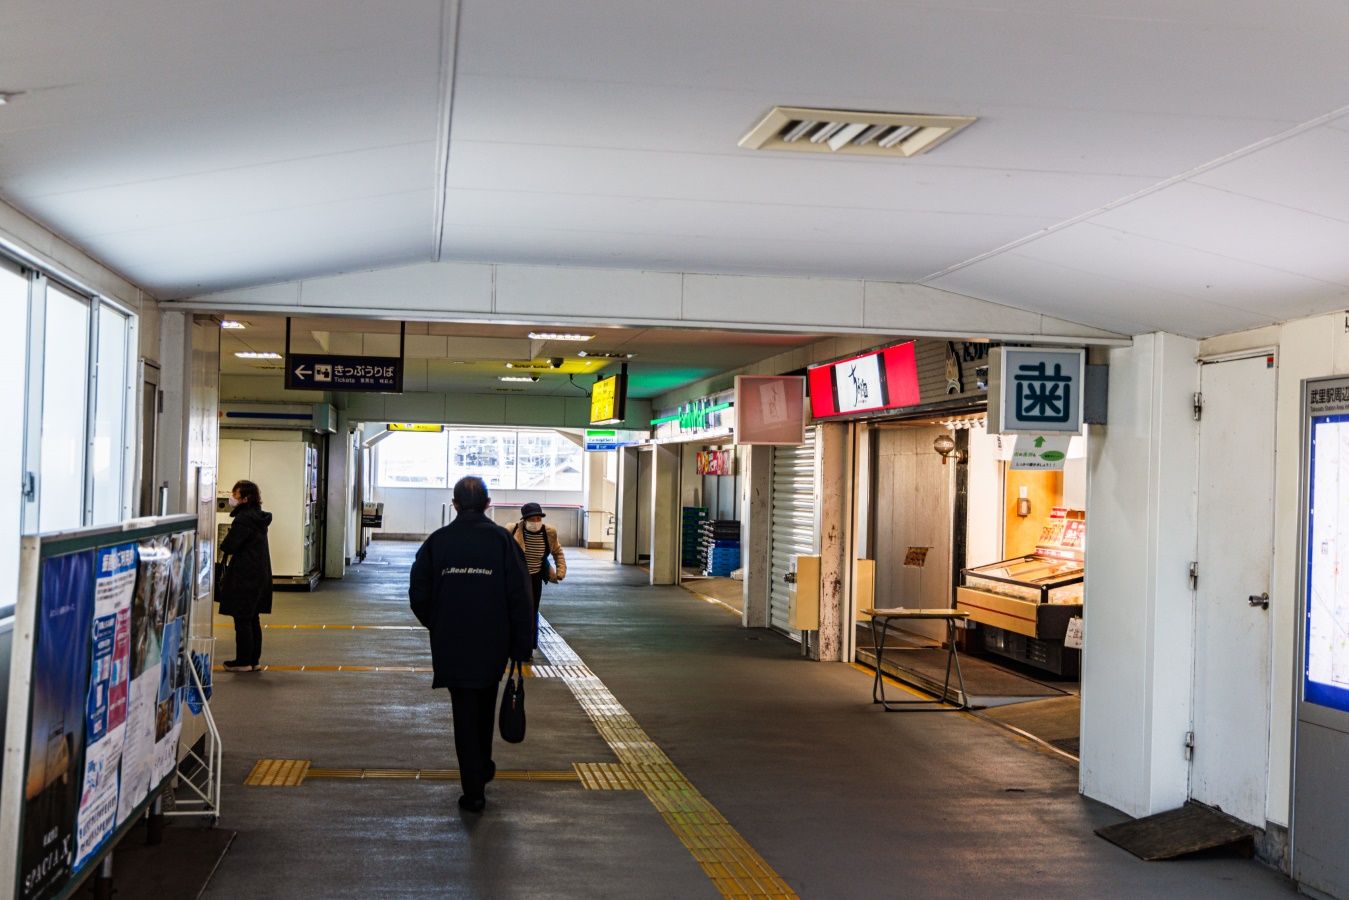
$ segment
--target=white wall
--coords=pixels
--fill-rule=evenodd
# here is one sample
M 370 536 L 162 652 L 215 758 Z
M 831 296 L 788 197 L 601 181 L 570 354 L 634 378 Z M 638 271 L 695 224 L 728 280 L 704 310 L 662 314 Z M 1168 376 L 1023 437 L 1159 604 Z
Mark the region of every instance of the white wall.
M 1003 539 L 1005 512 L 1003 497 L 1003 464 L 999 451 L 999 437 L 987 434 L 983 425 L 969 430 L 969 450 L 967 496 L 966 567 L 979 566 L 1003 559 Z
M 1192 417 L 1192 393 L 1197 389 L 1196 342 L 1170 335 L 1156 334 L 1136 337 L 1134 347 L 1110 350 L 1109 425 L 1093 428 L 1089 445 L 1090 486 L 1087 507 L 1092 525 L 1087 544 L 1085 621 L 1086 643 L 1083 653 L 1081 787 L 1085 794 L 1138 817 L 1182 805 L 1188 796 L 1188 765 L 1183 752 L 1184 736 L 1189 729 L 1193 640 L 1193 597 L 1186 574 L 1196 546 L 1195 497 L 1197 426 Z

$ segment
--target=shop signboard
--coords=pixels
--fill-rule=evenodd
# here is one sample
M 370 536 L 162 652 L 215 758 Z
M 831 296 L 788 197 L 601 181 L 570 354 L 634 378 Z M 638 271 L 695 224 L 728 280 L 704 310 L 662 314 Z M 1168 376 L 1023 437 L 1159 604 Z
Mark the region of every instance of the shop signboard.
M 586 429 L 584 437 L 584 450 L 589 451 L 611 451 L 623 447 L 645 443 L 650 437 L 649 432 L 635 430 L 615 429 Z
M 403 393 L 404 363 L 401 357 L 377 357 L 325 354 L 301 354 L 287 353 L 285 359 L 285 388 L 292 390 L 309 390 L 378 393 Z
M 442 424 L 410 423 L 387 423 L 386 427 L 389 432 L 422 433 L 440 433 L 444 432 L 446 426 Z
M 729 450 L 706 450 L 696 452 L 696 469 L 698 475 L 726 476 L 734 474 L 734 456 Z
M 179 516 L 136 530 L 105 529 L 23 539 L 23 590 L 16 611 L 4 749 L 6 763 L 0 800 L 0 891 L 25 900 L 65 896 L 163 787 L 176 768 L 183 699 L 182 644 L 194 589 L 195 517 Z
M 626 415 L 627 375 L 627 365 L 625 362 L 617 374 L 597 380 L 591 388 L 589 425 L 608 425 L 621 423 Z
M 733 391 L 725 391 L 717 394 L 698 398 L 666 411 L 651 420 L 654 441 L 660 443 L 665 442 L 705 440 L 728 437 L 735 433 L 736 413 Z
M 1063 471 L 1071 440 L 1071 435 L 1015 435 L 1015 446 L 1012 453 L 1010 468 L 1014 470 L 1055 471 Z
M 807 373 L 812 415 L 817 419 L 875 413 L 920 404 L 921 400 L 914 342 L 905 343 L 810 368 Z
M 990 350 L 988 433 L 1017 434 L 1078 434 L 1082 431 L 1085 364 L 1085 351 L 1078 349 L 997 347 Z
M 743 445 L 798 445 L 804 442 L 804 399 L 805 379 L 800 376 L 735 376 L 735 407 L 737 411 L 735 443 Z

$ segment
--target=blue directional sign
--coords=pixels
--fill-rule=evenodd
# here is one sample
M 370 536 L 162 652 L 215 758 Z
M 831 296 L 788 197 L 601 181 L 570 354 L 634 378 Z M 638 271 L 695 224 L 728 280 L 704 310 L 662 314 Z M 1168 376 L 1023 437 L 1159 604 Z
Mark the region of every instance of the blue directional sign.
M 287 389 L 329 391 L 388 393 L 403 393 L 403 359 L 395 357 L 376 357 L 316 354 L 287 354 L 285 366 L 285 385 Z

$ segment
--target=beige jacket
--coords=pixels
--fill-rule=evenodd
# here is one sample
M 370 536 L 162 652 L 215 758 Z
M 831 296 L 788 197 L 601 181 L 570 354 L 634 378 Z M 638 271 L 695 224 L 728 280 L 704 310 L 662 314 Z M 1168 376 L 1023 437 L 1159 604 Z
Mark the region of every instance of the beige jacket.
M 558 539 L 556 529 L 544 523 L 544 531 L 547 537 L 548 553 L 555 565 L 550 565 L 545 556 L 546 575 L 547 581 L 554 583 L 561 582 L 566 576 L 566 566 L 565 555 Z M 523 552 L 524 548 L 524 530 L 520 522 L 516 522 L 510 529 L 511 534 Z

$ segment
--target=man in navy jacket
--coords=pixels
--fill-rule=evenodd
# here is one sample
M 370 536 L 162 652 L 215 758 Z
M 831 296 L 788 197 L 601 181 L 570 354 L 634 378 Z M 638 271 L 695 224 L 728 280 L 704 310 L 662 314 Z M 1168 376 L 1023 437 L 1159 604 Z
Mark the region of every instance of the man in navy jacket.
M 409 597 L 412 611 L 429 631 L 434 671 L 433 687 L 450 689 L 455 745 L 464 793 L 458 804 L 468 811 L 479 812 L 485 807 L 484 787 L 496 774 L 491 755 L 497 693 L 509 659 L 523 661 L 532 653 L 533 611 L 530 587 L 523 554 L 505 529 L 491 521 L 485 513 L 491 501 L 484 481 L 471 475 L 458 481 L 452 492 L 457 518 L 429 536 L 418 552 L 411 570 Z

